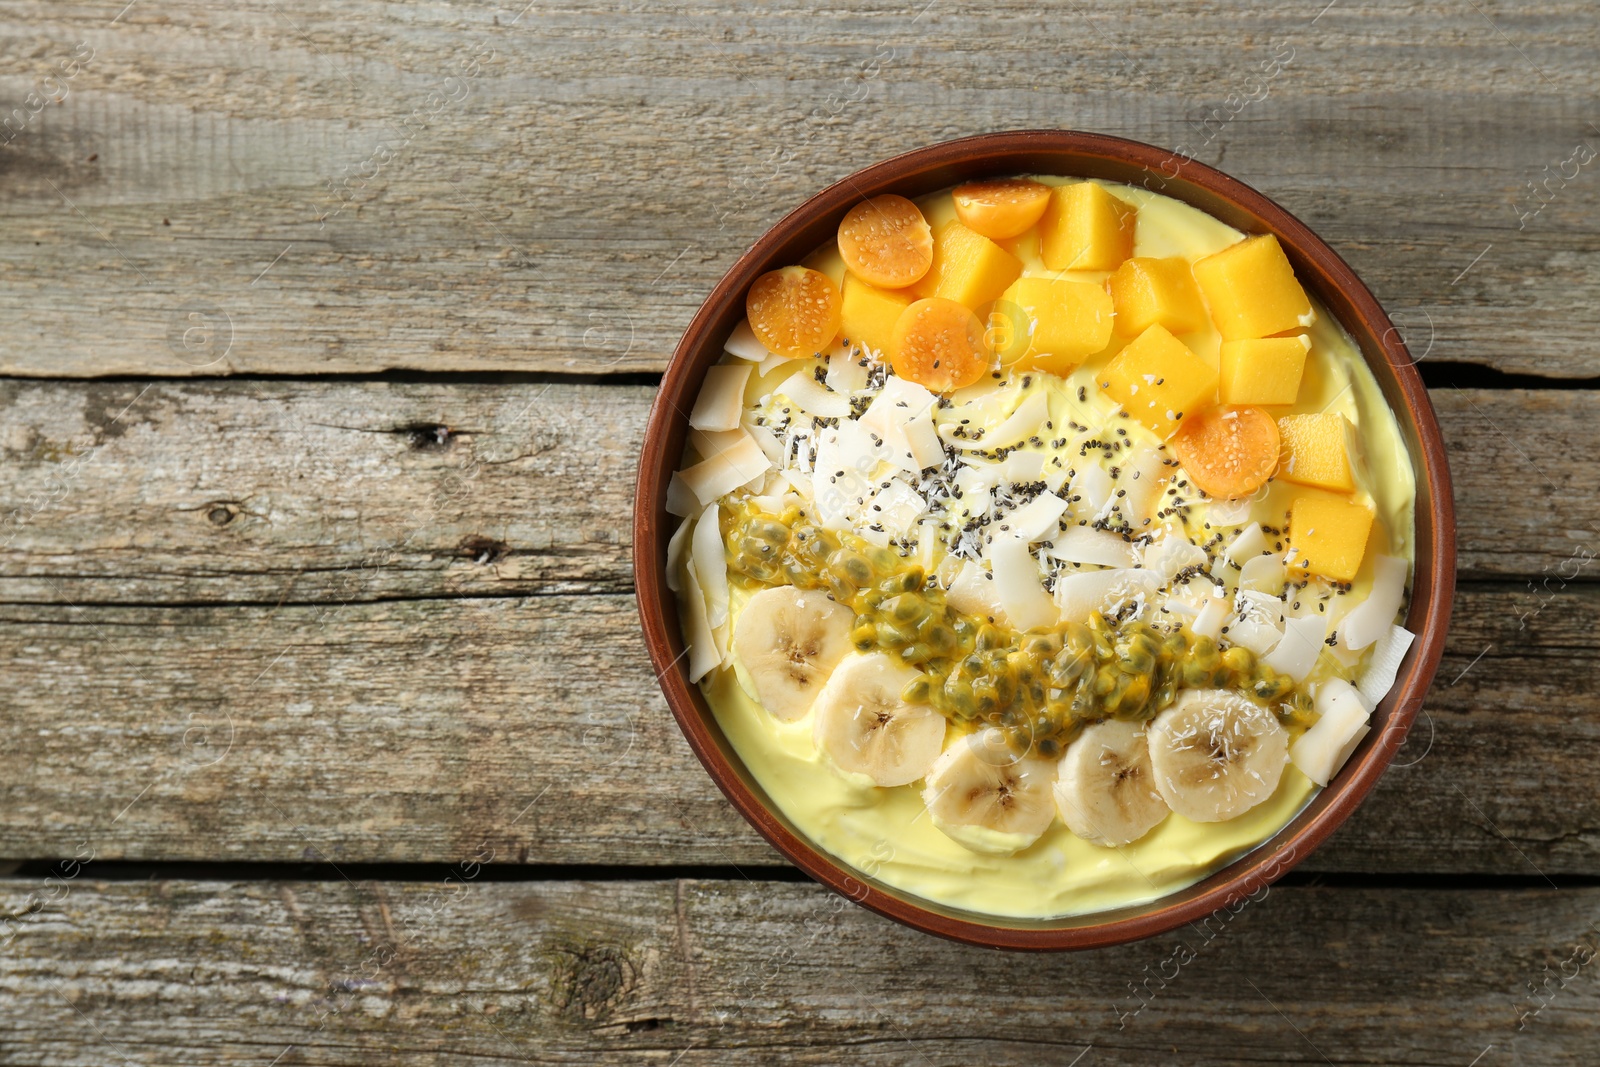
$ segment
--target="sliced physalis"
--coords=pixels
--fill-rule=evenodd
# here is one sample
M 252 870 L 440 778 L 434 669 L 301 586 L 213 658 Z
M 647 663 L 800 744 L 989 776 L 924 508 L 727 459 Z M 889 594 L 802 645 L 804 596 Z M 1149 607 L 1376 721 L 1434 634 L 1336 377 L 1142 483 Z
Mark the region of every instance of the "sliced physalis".
M 1187 260 L 1181 257 L 1161 258 L 1138 257 L 1124 261 L 1106 282 L 1115 306 L 1117 331 L 1125 336 L 1136 336 L 1152 325 L 1159 324 L 1174 334 L 1191 333 L 1206 325 L 1206 312 Z
M 841 221 L 837 236 L 838 249 L 847 269 L 865 282 L 883 288 L 904 288 L 922 279 L 933 263 L 933 237 L 928 223 L 914 202 L 898 195 L 884 194 L 867 200 L 851 209 Z
M 895 326 L 890 346 L 891 363 L 896 375 L 937 392 L 947 393 L 977 382 L 989 368 L 990 354 L 985 342 L 983 325 L 971 309 L 954 301 L 938 297 L 915 301 L 902 313 Z
M 1375 513 L 1369 506 L 1324 491 L 1298 494 L 1291 503 L 1289 513 L 1289 538 L 1292 554 L 1288 561 L 1290 575 L 1296 577 L 1311 574 L 1342 582 L 1353 581 L 1359 571 L 1373 523 Z
M 1186 418 L 1170 442 L 1170 447 L 1196 485 L 1213 498 L 1234 499 L 1248 496 L 1267 482 L 1279 463 L 1279 430 L 1273 418 L 1260 407 L 1241 407 L 1213 407 Z
M 1335 412 L 1286 416 L 1277 422 L 1282 443 L 1280 476 L 1283 480 L 1340 492 L 1350 492 L 1355 488 L 1350 460 L 1350 424 L 1343 414 Z
M 1049 204 L 1040 220 L 1040 255 L 1049 270 L 1113 270 L 1132 255 L 1137 211 L 1101 186 L 1089 180 L 1053 188 Z
M 1009 287 L 995 306 L 994 315 L 1007 318 L 1007 325 L 1019 342 L 1016 347 L 1023 355 L 1025 365 L 1065 376 L 1088 357 L 1104 349 L 1110 340 L 1113 316 L 1112 300 L 1102 287 L 1090 283 L 1041 277 L 1024 277 Z
M 1131 415 L 1164 439 L 1170 437 L 1187 414 L 1193 414 L 1215 402 L 1217 374 L 1208 362 L 1193 352 L 1163 327 L 1156 325 L 1148 328 L 1113 358 L 1099 376 L 1100 386 Z
M 841 327 L 844 338 L 852 344 L 867 349 L 880 358 L 887 353 L 894 326 L 901 314 L 914 298 L 906 291 L 880 289 L 847 272 L 844 279 L 842 294 Z
M 1303 333 L 1292 336 L 1224 341 L 1220 347 L 1220 396 L 1224 404 L 1290 405 L 1296 401 L 1310 344 L 1309 338 Z
M 818 271 L 798 266 L 790 266 L 763 274 L 752 285 L 746 300 L 747 315 L 754 335 L 772 352 L 795 359 L 811 357 L 830 346 L 840 329 L 841 293 L 831 279 Z
M 919 297 L 952 300 L 974 310 L 998 297 L 1022 274 L 1022 262 L 994 242 L 955 220 L 943 227 L 935 237 L 932 267 L 914 289 Z
M 957 216 L 964 225 L 986 238 L 1001 240 L 1018 236 L 1035 224 L 1045 211 L 1051 196 L 1050 186 L 1026 179 L 1000 179 L 968 183 L 957 187 L 952 193 Z
M 1193 275 L 1206 300 L 1213 321 L 1225 341 L 1264 337 L 1306 327 L 1315 320 L 1311 305 L 1275 235 L 1252 236 L 1194 263 Z

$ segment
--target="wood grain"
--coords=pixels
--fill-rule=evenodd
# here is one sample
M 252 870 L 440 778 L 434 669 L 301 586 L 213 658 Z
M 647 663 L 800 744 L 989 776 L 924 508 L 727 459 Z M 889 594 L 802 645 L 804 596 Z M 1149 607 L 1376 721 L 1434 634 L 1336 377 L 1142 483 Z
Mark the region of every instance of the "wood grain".
M 645 387 L 557 384 L 211 381 L 199 382 L 0 383 L 0 600 L 16 603 L 334 603 L 399 598 L 627 591 L 630 587 L 631 485 L 652 391 Z M 1593 453 L 1595 392 L 1448 390 L 1434 391 L 1455 477 L 1462 575 L 1552 582 L 1592 575 L 1600 513 L 1585 458 Z
M 689 750 L 665 708 L 640 642 L 634 600 L 628 596 L 554 595 L 289 606 L 141 607 L 0 606 L 0 691 L 8 693 L 8 714 L 0 718 L 0 858 L 69 856 L 85 843 L 103 857 L 153 860 L 454 861 L 487 842 L 504 861 L 573 864 L 768 864 L 777 858 L 725 803 Z M 1551 586 L 1546 603 L 1520 587 L 1470 585 L 1461 590 L 1444 664 L 1411 743 L 1351 822 L 1305 864 L 1312 870 L 1515 874 L 1600 873 L 1600 797 L 1584 786 L 1600 768 L 1600 699 L 1590 681 L 1599 665 L 1600 585 Z
M 1259 901 L 1148 943 L 1070 955 L 1020 956 L 957 946 L 895 926 L 809 884 L 688 881 L 479 884 L 462 870 L 452 883 L 160 883 L 0 882 L 0 905 L 21 912 L 0 965 L 9 1010 L 0 1014 L 0 1051 L 15 1065 L 196 1062 L 300 1065 L 856 1063 L 932 1067 L 967 1065 L 1330 1063 L 1440 1065 L 1535 1063 L 1557 1067 L 1592 1064 L 1600 996 L 1579 960 L 1596 949 L 1600 891 L 1274 889 Z
M 403 5 L 365 0 L 332 8 L 306 0 L 222 7 L 199 3 L 61 5 L 19 0 L 0 10 L 0 102 L 25 116 L 0 152 L 1 266 L 9 283 L 0 373 L 30 376 L 304 374 L 383 370 L 658 370 L 703 293 L 765 226 L 815 190 L 874 160 L 939 139 L 1003 128 L 1061 126 L 1115 133 L 1178 148 L 1258 186 L 1317 228 L 1373 287 L 1427 357 L 1565 377 L 1600 374 L 1600 259 L 1594 228 L 1600 185 L 1576 151 L 1599 144 L 1589 64 L 1594 14 L 1583 3 L 1270 7 L 1142 0 L 1044 11 L 1035 3 L 877 3 L 858 9 L 751 5 Z M 40 88 L 61 98 L 31 112 Z

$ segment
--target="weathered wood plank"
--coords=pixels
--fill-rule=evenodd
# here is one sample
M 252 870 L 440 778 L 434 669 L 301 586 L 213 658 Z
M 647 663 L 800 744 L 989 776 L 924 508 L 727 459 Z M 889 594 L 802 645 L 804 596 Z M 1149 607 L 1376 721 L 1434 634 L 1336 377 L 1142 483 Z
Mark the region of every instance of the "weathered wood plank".
M 450 861 L 487 842 L 501 859 L 523 862 L 636 864 L 776 862 L 776 857 L 729 808 L 691 755 L 664 706 L 640 642 L 632 597 L 557 595 L 269 607 L 126 607 L 0 606 L 0 689 L 9 700 L 0 722 L 0 858 L 71 856 L 82 845 L 107 858 L 311 861 Z M 1446 659 L 1414 741 L 1352 822 L 1306 864 L 1309 870 L 1600 874 L 1600 794 L 1559 784 L 1588 782 L 1600 771 L 1600 699 L 1591 682 L 1599 663 L 1600 585 L 1551 585 L 1546 603 L 1515 587 L 1468 585 L 1460 595 Z
M 1146 943 L 1065 956 L 1016 956 L 954 945 L 893 925 L 811 885 L 696 881 L 482 884 L 156 882 L 95 884 L 86 873 L 65 883 L 0 882 L 0 906 L 42 908 L 17 920 L 0 966 L 9 1011 L 0 1014 L 0 1048 L 11 1065 L 204 1062 L 301 1064 L 694 1064 L 747 1063 L 945 1065 L 1335 1063 L 1592 1065 L 1600 1000 L 1582 962 L 1595 954 L 1600 891 L 1446 891 L 1279 888 L 1236 912 Z
M 0 600 L 21 603 L 343 602 L 384 598 L 626 590 L 630 587 L 631 482 L 652 391 L 638 386 L 306 382 L 46 383 L 0 382 Z M 1456 481 L 1462 575 L 1560 580 L 1583 572 L 1596 551 L 1600 502 L 1591 491 L 1586 457 L 1595 453 L 1594 391 L 1435 391 Z
M 317 3 L 72 5 L 20 0 L 0 12 L 0 100 L 19 117 L 0 154 L 6 228 L 0 259 L 12 297 L 0 322 L 0 373 L 32 376 L 470 369 L 657 369 L 703 293 L 764 226 L 816 189 L 873 160 L 938 139 L 1001 128 L 1060 126 L 1102 130 L 1177 147 L 1259 186 L 1318 228 L 1437 357 L 1560 376 L 1600 374 L 1600 260 L 1593 231 L 1600 188 L 1593 176 L 1592 10 L 1581 3 L 1268 7 L 1151 0 L 1046 11 L 1029 2 L 880 3 L 850 11 L 747 4 L 526 7 Z
M 628 589 L 632 487 L 651 389 L 559 384 L 426 386 L 383 383 L 28 383 L 0 382 L 0 576 L 0 599 L 68 602 L 241 600 L 346 602 L 384 597 Z

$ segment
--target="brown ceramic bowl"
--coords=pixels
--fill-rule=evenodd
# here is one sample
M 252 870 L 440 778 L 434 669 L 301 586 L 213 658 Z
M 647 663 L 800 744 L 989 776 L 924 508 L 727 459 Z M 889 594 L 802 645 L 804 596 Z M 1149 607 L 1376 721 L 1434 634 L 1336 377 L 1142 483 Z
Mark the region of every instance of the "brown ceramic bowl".
M 778 850 L 818 881 L 881 914 L 924 931 L 976 945 L 1023 950 L 1060 950 L 1102 946 L 1161 934 L 1259 893 L 1323 842 L 1364 799 L 1403 742 L 1440 662 L 1453 598 L 1455 559 L 1453 503 L 1444 447 L 1430 400 L 1397 329 L 1352 269 L 1305 225 L 1261 193 L 1208 166 L 1143 143 L 1096 134 L 1048 130 L 988 134 L 933 145 L 875 164 L 817 193 L 762 236 L 716 285 L 687 328 L 661 383 L 643 443 L 633 528 L 635 575 L 644 633 L 665 697 L 690 745 L 727 798 Z M 1006 920 L 941 906 L 869 879 L 817 848 L 778 813 L 731 748 L 697 687 L 688 683 L 676 600 L 663 581 L 669 525 L 664 505 L 668 478 L 682 459 L 688 415 L 706 369 L 719 358 L 723 341 L 742 316 L 747 288 L 762 272 L 799 261 L 833 235 L 844 213 L 862 199 L 888 192 L 914 197 L 968 180 L 1024 173 L 1091 177 L 1141 185 L 1188 203 L 1244 232 L 1276 234 L 1302 281 L 1353 336 L 1396 414 L 1417 474 L 1416 548 L 1412 598 L 1407 626 L 1418 635 L 1390 693 L 1374 712 L 1374 728 L 1331 784 L 1273 838 L 1185 890 L 1129 908 L 1050 920 Z

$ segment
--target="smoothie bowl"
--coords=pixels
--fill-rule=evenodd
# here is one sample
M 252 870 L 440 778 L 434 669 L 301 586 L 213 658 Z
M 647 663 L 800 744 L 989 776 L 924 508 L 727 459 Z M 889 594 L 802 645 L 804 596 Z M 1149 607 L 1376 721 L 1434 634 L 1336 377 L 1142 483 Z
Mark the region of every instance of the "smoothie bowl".
M 1433 411 L 1396 330 L 1344 262 L 1280 207 L 1210 168 L 1131 141 L 1053 130 L 991 135 L 931 147 L 874 166 L 821 193 L 780 222 L 721 281 L 690 325 L 665 376 L 645 440 L 635 516 L 636 574 L 645 633 L 667 700 L 696 753 L 733 803 L 774 845 L 814 877 L 872 909 L 932 933 L 995 947 L 1050 949 L 1101 945 L 1159 933 L 1257 894 L 1323 840 L 1362 799 L 1402 742 L 1440 658 L 1455 572 L 1448 477 Z

